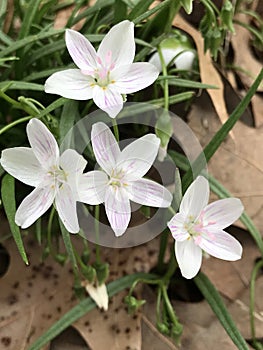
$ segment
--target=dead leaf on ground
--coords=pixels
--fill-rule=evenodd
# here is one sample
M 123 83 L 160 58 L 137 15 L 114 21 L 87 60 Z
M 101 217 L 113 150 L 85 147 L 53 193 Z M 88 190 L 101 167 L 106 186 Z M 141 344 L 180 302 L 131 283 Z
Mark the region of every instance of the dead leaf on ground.
M 214 66 L 213 61 L 211 57 L 209 52 L 204 53 L 204 41 L 200 31 L 196 29 L 192 26 L 185 20 L 179 15 L 177 15 L 174 20 L 173 23 L 174 26 L 184 31 L 190 35 L 194 41 L 198 52 L 200 74 L 202 83 L 207 84 L 214 85 L 218 87 L 218 89 L 208 89 L 207 91 L 212 101 L 217 114 L 222 124 L 228 119 L 228 114 L 225 103 L 224 96 L 224 86 L 222 82 L 221 78 L 219 74 Z
M 258 61 L 253 54 L 250 41 L 251 41 L 251 35 L 249 30 L 238 24 L 234 24 L 235 34 L 231 36 L 231 41 L 235 55 L 234 56 L 234 65 L 238 68 L 237 73 L 241 79 L 245 87 L 250 87 L 258 75 L 262 67 L 262 62 Z M 235 18 L 239 21 L 247 25 L 249 24 L 249 16 L 242 13 L 238 13 Z M 257 90 L 263 92 L 263 84 L 261 84 Z

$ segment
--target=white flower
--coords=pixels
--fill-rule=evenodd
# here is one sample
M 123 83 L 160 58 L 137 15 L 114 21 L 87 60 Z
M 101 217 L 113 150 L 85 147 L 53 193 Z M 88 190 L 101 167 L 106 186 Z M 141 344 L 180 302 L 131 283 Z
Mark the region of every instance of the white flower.
M 173 60 L 173 62 L 177 69 L 186 70 L 191 70 L 192 68 L 195 57 L 196 56 L 194 52 L 191 48 L 187 41 L 183 42 L 175 38 L 171 37 L 163 40 L 160 45 L 161 52 L 166 66 Z M 149 61 L 149 63 L 153 64 L 158 70 L 160 73 L 162 70 L 162 66 L 158 52 L 154 52 Z
M 242 254 L 242 247 L 236 239 L 223 230 L 239 218 L 244 208 L 240 200 L 236 198 L 229 198 L 216 201 L 208 205 L 209 193 L 209 183 L 204 177 L 198 176 L 196 180 L 189 186 L 181 202 L 179 212 L 167 223 L 175 240 L 175 253 L 179 267 L 183 276 L 189 279 L 194 277 L 198 272 L 201 266 L 202 256 L 202 250 L 215 257 L 225 260 L 234 261 L 240 259 Z
M 109 310 L 108 309 L 109 298 L 107 290 L 105 283 L 103 283 L 100 285 L 99 286 L 97 282 L 92 283 L 85 281 L 86 282 L 82 282 L 82 286 L 85 288 L 87 292 L 101 310 L 102 309 L 105 311 Z
M 85 203 L 96 205 L 101 203 L 105 203 L 106 213 L 110 224 L 116 236 L 122 235 L 127 228 L 131 217 L 131 213 L 130 200 L 140 204 L 156 207 L 167 207 L 171 204 L 172 197 L 171 193 L 161 185 L 149 179 L 142 178 L 151 167 L 156 157 L 159 148 L 160 140 L 153 134 L 146 135 L 136 140 L 127 146 L 121 151 L 112 133 L 105 123 L 99 122 L 93 125 L 91 133 L 91 138 L 93 149 L 96 159 L 103 171 L 92 171 L 82 175 L 79 183 L 80 193 L 80 200 Z
M 125 20 L 116 25 L 106 34 L 99 47 L 97 53 L 89 41 L 81 34 L 73 30 L 66 29 L 66 46 L 73 60 L 79 69 L 69 69 L 64 71 L 56 72 L 48 78 L 45 84 L 45 92 L 58 94 L 64 97 L 79 100 L 85 100 L 93 98 L 95 104 L 113 118 L 119 113 L 123 106 L 123 98 L 122 94 L 132 93 L 140 90 L 152 84 L 158 76 L 158 71 L 152 64 L 143 62 L 137 63 L 132 63 L 135 55 L 134 26 L 132 22 Z
M 77 233 L 79 229 L 76 207 L 77 195 L 77 184 L 78 178 L 83 171 L 87 163 L 85 159 L 74 150 L 68 148 L 60 157 L 58 146 L 54 137 L 44 124 L 39 120 L 34 118 L 30 120 L 27 126 L 27 134 L 31 148 L 25 147 L 15 147 L 2 151 L 1 164 L 6 171 L 19 180 L 24 183 L 35 188 L 22 202 L 18 208 L 15 217 L 15 223 L 23 228 L 27 228 L 49 209 L 55 199 L 55 205 L 59 215 L 67 230 L 72 233 Z

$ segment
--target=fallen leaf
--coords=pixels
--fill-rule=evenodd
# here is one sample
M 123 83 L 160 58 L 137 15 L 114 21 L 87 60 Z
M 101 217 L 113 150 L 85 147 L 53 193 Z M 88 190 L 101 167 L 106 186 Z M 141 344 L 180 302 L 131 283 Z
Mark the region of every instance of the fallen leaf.
M 190 35 L 194 41 L 197 49 L 199 62 L 200 75 L 202 83 L 214 85 L 218 87 L 218 89 L 208 89 L 207 91 L 212 101 L 217 114 L 222 124 L 228 119 L 228 114 L 225 103 L 224 96 L 224 86 L 222 81 L 220 75 L 215 67 L 212 59 L 209 52 L 210 51 L 204 52 L 204 41 L 200 31 L 196 29 L 192 26 L 185 20 L 179 15 L 177 15 L 174 20 L 173 23 L 174 26 L 184 31 Z

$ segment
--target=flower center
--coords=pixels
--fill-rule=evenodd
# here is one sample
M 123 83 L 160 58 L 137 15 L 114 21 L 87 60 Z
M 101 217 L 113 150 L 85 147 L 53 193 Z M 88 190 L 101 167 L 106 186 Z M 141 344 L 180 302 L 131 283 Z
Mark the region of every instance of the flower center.
M 121 170 L 117 170 L 119 171 L 113 171 L 110 177 L 109 181 L 109 185 L 116 187 L 114 188 L 120 187 L 127 186 L 127 183 L 125 183 L 124 176 L 125 175 L 123 171 Z
M 190 235 L 189 239 L 193 238 L 196 244 L 199 245 L 202 239 L 202 235 L 206 237 L 206 239 L 213 240 L 215 238 L 213 233 L 209 232 L 209 225 L 215 224 L 213 223 L 208 223 L 208 225 L 203 222 L 203 213 L 201 213 L 197 220 L 196 218 L 195 220 L 194 216 L 190 215 L 188 217 L 188 221 L 189 222 L 185 223 L 184 227 Z
M 111 79 L 110 74 L 113 69 L 114 69 L 115 65 L 112 61 L 112 51 L 109 50 L 106 55 L 105 60 L 106 61 L 102 62 L 101 58 L 97 56 L 98 67 L 94 73 L 94 80 L 95 84 L 100 86 L 100 87 L 104 88 L 110 84 L 114 84 L 114 80 Z
M 68 174 L 62 169 L 60 167 L 54 166 L 53 166 L 48 173 L 48 175 L 52 180 L 52 184 L 51 186 L 55 188 L 57 187 L 61 187 L 63 184 L 67 182 L 67 178 Z

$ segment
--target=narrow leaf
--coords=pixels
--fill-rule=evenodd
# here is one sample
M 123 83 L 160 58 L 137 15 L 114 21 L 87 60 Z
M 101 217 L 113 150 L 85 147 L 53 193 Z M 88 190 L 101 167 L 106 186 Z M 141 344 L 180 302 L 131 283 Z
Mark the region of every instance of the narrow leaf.
M 218 292 L 206 275 L 200 272 L 194 279 L 197 286 L 209 304 L 211 308 L 226 331 L 233 342 L 239 350 L 249 350 L 248 346 L 246 342 L 242 336 L 237 328 L 222 299 Z
M 44 346 L 58 335 L 64 330 L 80 318 L 93 309 L 96 305 L 90 297 L 89 297 L 79 302 L 79 304 L 74 307 L 64 315 L 54 324 L 49 328 L 47 332 L 37 339 L 27 350 L 41 350 Z M 125 276 L 117 280 L 112 282 L 107 285 L 107 290 L 110 297 L 131 286 L 136 280 L 143 279 L 151 279 L 158 278 L 154 275 L 143 273 L 136 273 L 132 275 Z
M 8 174 L 6 174 L 3 179 L 2 182 L 1 192 L 3 205 L 7 216 L 12 234 L 15 241 L 20 254 L 23 260 L 27 265 L 29 264 L 27 256 L 24 247 L 19 227 L 16 225 L 15 220 L 16 207 L 15 198 L 15 182 L 13 177 Z

